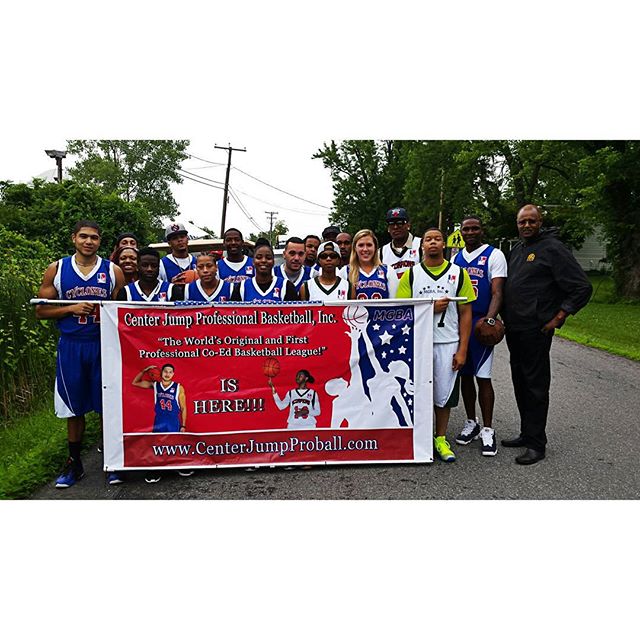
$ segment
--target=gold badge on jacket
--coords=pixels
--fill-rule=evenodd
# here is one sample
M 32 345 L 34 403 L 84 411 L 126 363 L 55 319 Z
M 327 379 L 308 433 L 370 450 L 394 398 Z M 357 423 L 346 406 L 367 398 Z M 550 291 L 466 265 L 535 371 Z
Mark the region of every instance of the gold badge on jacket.
M 535 259 L 535 253 L 530 253 L 527 257 L 527 261 L 530 262 L 534 261 Z

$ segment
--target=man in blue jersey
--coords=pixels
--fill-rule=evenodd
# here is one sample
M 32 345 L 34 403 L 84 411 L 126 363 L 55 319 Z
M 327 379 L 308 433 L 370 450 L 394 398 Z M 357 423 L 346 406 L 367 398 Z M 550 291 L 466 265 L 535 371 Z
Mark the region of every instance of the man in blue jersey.
M 102 413 L 99 306 L 96 302 L 115 298 L 124 284 L 124 275 L 119 267 L 97 255 L 101 240 L 101 231 L 96 222 L 81 219 L 74 227 L 71 237 L 76 253 L 51 264 L 45 271 L 39 293 L 40 298 L 73 302 L 67 305 L 36 305 L 36 316 L 40 319 L 55 319 L 60 332 L 57 354 L 55 392 L 54 400 L 56 417 L 67 419 L 69 457 L 62 472 L 56 480 L 56 488 L 67 488 L 73 485 L 85 475 L 80 455 L 85 427 L 85 415 L 91 411 Z M 108 478 L 110 485 L 122 482 L 116 473 L 109 473 Z
M 188 250 L 188 234 L 183 224 L 174 222 L 168 225 L 165 230 L 165 240 L 168 242 L 171 252 L 162 258 L 160 265 L 160 279 L 175 284 L 185 284 L 185 272 L 189 270 L 195 270 L 196 262 L 195 256 L 191 255 Z
M 291 237 L 286 242 L 283 254 L 284 260 L 284 264 L 274 267 L 274 274 L 293 283 L 298 293 L 303 283 L 311 277 L 311 268 L 307 267 L 304 263 L 306 253 L 304 243 L 302 239 L 298 237 Z
M 223 245 L 226 253 L 226 257 L 219 260 L 217 264 L 218 270 L 218 277 L 222 280 L 232 284 L 236 284 L 251 278 L 255 275 L 254 266 L 252 258 L 244 254 L 243 249 L 244 241 L 242 233 L 237 228 L 228 228 L 223 235 Z
M 157 369 L 156 365 L 150 365 L 141 370 L 132 381 L 133 386 L 154 390 L 154 423 L 152 429 L 152 433 L 173 433 L 186 431 L 187 415 L 187 403 L 183 385 L 173 380 L 175 372 L 174 364 L 166 363 L 160 367 L 160 381 L 143 380 L 143 375 L 152 369 Z M 157 483 L 162 477 L 160 472 L 151 470 L 145 477 L 146 483 Z M 193 470 L 179 470 L 178 474 L 185 477 L 193 475 Z
M 453 262 L 467 271 L 477 297 L 472 304 L 472 330 L 470 338 L 466 363 L 460 371 L 462 395 L 467 417 L 462 430 L 456 438 L 456 443 L 465 445 L 476 439 L 481 438 L 483 456 L 494 456 L 497 452 L 496 436 L 492 424 L 495 396 L 491 380 L 493 353 L 493 347 L 480 344 L 476 338 L 473 329 L 478 321 L 482 319 L 483 326 L 489 327 L 494 324 L 502 304 L 504 282 L 507 276 L 507 264 L 504 254 L 498 249 L 483 242 L 483 230 L 481 221 L 476 217 L 471 216 L 463 219 L 460 230 L 466 247 L 455 256 Z M 483 424 L 482 429 L 476 420 L 476 392 L 474 376 L 478 385 L 478 400 L 482 416 Z

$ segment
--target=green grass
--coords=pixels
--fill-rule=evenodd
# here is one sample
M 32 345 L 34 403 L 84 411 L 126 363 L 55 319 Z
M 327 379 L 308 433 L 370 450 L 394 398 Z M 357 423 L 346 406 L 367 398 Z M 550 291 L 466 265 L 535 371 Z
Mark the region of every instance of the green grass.
M 49 481 L 60 469 L 68 454 L 66 422 L 55 417 L 52 406 L 35 410 L 30 416 L 16 418 L 11 422 L 0 424 L 0 499 L 29 497 L 33 491 Z M 84 440 L 86 446 L 95 445 L 99 436 L 99 420 L 94 413 L 87 417 L 87 427 Z
M 611 277 L 599 275 L 589 275 L 594 291 L 590 303 L 575 316 L 570 316 L 563 327 L 556 333 L 561 337 L 631 359 L 640 361 L 640 304 L 617 301 L 615 295 Z

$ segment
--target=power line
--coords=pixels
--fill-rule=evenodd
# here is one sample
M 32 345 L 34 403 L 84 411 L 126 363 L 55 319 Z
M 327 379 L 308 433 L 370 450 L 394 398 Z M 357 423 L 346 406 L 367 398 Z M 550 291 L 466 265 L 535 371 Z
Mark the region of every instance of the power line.
M 180 170 L 177 170 L 178 175 L 179 175 L 183 178 L 189 180 L 202 184 L 209 187 L 215 188 L 220 190 L 224 190 L 224 187 L 220 186 L 216 186 L 216 185 L 193 178 L 188 175 L 186 175 L 182 174 Z
M 256 177 L 249 174 L 235 166 L 233 166 L 233 170 L 234 169 L 247 176 L 267 186 L 283 193 L 290 196 L 313 205 L 318 206 L 325 209 L 331 210 L 331 207 L 326 206 L 306 199 L 286 191 L 268 183 Z
M 253 179 L 290 196 L 295 198 L 325 209 L 331 210 L 331 207 L 326 206 L 306 199 L 296 195 L 288 192 L 275 186 L 263 181 L 243 171 L 237 167 L 233 166 L 234 169 Z M 218 163 L 196 156 L 190 153 L 189 156 L 200 161 L 205 162 L 211 165 L 218 166 L 224 165 L 222 163 Z M 296 210 L 291 209 L 292 211 Z
M 257 201 L 267 205 L 288 211 L 299 213 L 303 215 L 321 216 L 325 217 L 329 214 L 322 212 L 314 212 L 307 210 L 295 209 L 276 204 L 268 201 L 263 200 L 246 192 L 236 189 L 236 192 L 247 196 Z
M 224 183 L 223 182 L 211 179 L 192 172 L 185 169 L 181 169 L 179 170 L 190 175 L 212 183 L 220 185 L 224 185 Z
M 234 189 L 230 187 L 229 189 L 229 193 L 239 207 L 242 212 L 252 223 L 260 232 L 265 233 L 265 230 L 260 227 L 256 221 L 247 210 L 239 198 L 235 193 Z

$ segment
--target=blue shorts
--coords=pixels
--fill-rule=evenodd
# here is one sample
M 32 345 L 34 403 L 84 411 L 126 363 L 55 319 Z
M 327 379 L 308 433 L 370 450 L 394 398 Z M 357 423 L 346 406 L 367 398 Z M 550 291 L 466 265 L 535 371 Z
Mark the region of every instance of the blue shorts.
M 61 336 L 58 343 L 54 403 L 56 416 L 60 418 L 66 418 L 84 415 L 92 411 L 102 414 L 101 362 L 100 353 L 100 340 L 76 340 Z
M 475 337 L 473 330 L 475 323 L 479 318 L 474 316 L 472 326 L 472 330 L 469 341 L 467 353 L 467 359 L 464 366 L 460 369 L 460 375 L 475 376 L 481 378 L 491 378 L 491 374 L 493 357 L 493 347 L 480 344 Z

